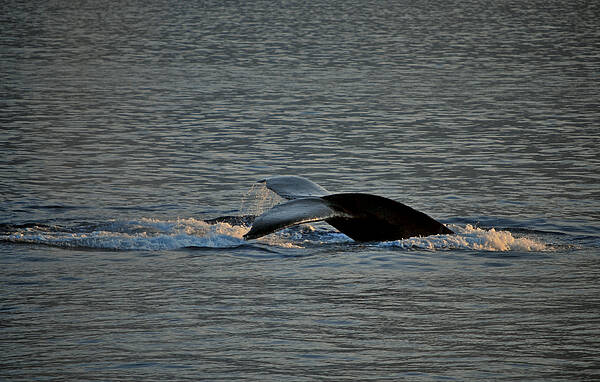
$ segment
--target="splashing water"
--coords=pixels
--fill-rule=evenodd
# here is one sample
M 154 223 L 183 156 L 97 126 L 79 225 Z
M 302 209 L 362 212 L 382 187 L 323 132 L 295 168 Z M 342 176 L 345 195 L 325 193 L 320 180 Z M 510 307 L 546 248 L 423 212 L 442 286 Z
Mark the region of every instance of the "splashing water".
M 190 247 L 200 247 L 221 248 L 236 247 L 244 244 L 243 235 L 249 229 L 244 226 L 232 226 L 226 223 L 209 224 L 203 221 L 190 218 L 171 221 L 162 221 L 154 219 L 142 219 L 138 221 L 113 221 L 106 224 L 70 227 L 52 226 L 38 226 L 22 228 L 18 228 L 0 235 L 0 240 L 17 243 L 38 244 L 74 248 L 79 247 L 124 250 L 166 250 Z
M 240 210 L 243 215 L 260 215 L 265 211 L 282 202 L 284 200 L 275 193 L 268 189 L 264 183 L 254 183 L 243 197 L 241 203 Z
M 150 218 L 131 221 L 115 221 L 99 224 L 82 224 L 71 227 L 65 227 L 53 225 L 35 225 L 24 227 L 13 227 L 7 226 L 0 230 L 0 241 L 29 244 L 38 244 L 71 248 L 95 248 L 117 250 L 170 250 L 191 247 L 216 248 L 233 248 L 249 244 L 242 238 L 249 228 L 244 225 L 234 225 L 224 222 L 210 224 L 202 220 L 192 219 L 161 220 Z M 515 237 L 508 231 L 476 228 L 468 224 L 464 226 L 453 225 L 451 228 L 457 233 L 450 235 L 440 235 L 369 244 L 381 247 L 408 249 L 441 250 L 451 250 L 460 249 L 486 251 L 550 251 L 550 246 L 528 237 Z M 255 242 L 265 245 L 283 248 L 299 248 L 299 245 L 319 245 L 351 243 L 351 239 L 339 232 L 333 232 L 328 228 L 300 225 L 261 238 Z
M 424 237 L 418 237 L 395 241 L 380 243 L 379 245 L 383 247 L 396 247 L 408 249 L 417 248 L 415 249 L 438 250 L 463 249 L 489 251 L 544 251 L 549 249 L 549 246 L 526 237 L 514 237 L 510 231 L 498 231 L 493 228 L 488 230 L 477 228 L 468 224 L 463 227 L 455 225 L 451 227 L 455 232 L 455 234 L 449 235 L 439 235 Z

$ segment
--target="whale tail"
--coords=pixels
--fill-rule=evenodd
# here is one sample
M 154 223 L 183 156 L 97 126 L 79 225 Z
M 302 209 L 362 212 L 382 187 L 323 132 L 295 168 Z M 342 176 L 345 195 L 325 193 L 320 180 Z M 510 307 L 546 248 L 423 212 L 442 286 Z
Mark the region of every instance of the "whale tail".
M 258 181 L 289 201 L 275 206 L 255 219 L 250 231 L 243 237 L 247 239 L 255 239 L 293 225 L 311 222 L 324 221 L 356 241 L 387 241 L 404 239 L 410 237 L 453 233 L 450 229 L 429 216 L 408 206 L 390 199 L 375 195 L 360 193 L 344 193 L 332 194 L 322 187 L 305 178 L 294 176 L 277 176 Z

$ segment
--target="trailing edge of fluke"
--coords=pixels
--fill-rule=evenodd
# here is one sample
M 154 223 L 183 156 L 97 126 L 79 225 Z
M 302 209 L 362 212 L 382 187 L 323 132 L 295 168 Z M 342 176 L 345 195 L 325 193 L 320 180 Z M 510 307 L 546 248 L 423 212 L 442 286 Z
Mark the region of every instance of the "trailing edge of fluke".
M 265 183 L 266 187 L 282 197 L 289 200 L 275 206 L 255 219 L 249 232 L 243 237 L 248 240 L 255 239 L 294 225 L 311 222 L 324 221 L 356 241 L 392 241 L 412 237 L 455 233 L 444 225 L 424 213 L 396 201 L 376 195 L 361 193 L 331 193 L 317 184 L 305 178 L 297 176 L 274 176 L 259 181 L 258 183 Z

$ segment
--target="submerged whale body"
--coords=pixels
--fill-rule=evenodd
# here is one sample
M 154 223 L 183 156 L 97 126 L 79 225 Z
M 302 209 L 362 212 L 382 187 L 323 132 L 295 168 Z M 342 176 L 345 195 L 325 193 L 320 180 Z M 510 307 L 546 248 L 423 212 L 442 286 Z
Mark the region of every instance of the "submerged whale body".
M 387 241 L 398 240 L 416 236 L 424 236 L 455 233 L 444 225 L 424 213 L 396 201 L 380 196 L 362 193 L 331 193 L 322 187 L 305 178 L 297 176 L 276 176 L 260 180 L 268 188 L 289 201 L 277 205 L 254 219 L 251 229 L 243 238 L 248 239 L 255 239 L 294 225 L 311 222 L 324 221 L 356 241 Z

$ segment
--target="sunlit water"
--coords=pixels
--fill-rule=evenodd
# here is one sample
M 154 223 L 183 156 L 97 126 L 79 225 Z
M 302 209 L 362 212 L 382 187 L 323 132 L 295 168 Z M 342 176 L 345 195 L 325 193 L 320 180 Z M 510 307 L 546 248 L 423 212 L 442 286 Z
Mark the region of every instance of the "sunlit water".
M 600 378 L 600 71 L 600 7 L 594 2 L 405 2 L 215 3 L 121 2 L 6 4 L 1 15 L 0 196 L 0 379 L 7 380 L 478 380 L 595 380 Z M 253 183 L 274 174 L 301 174 L 335 192 L 368 192 L 401 201 L 447 224 L 456 234 L 378 243 L 357 243 L 323 223 L 288 229 L 255 241 L 243 241 L 247 225 L 207 224 L 205 218 L 258 213 L 278 201 Z

